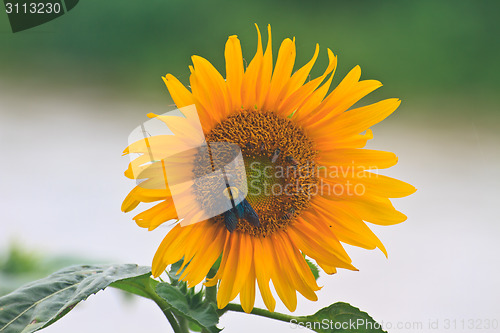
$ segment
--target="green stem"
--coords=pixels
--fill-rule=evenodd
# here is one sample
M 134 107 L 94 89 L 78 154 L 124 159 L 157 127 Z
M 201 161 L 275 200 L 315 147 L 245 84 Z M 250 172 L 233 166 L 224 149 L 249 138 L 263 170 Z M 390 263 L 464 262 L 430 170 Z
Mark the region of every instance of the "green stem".
M 160 308 L 172 327 L 175 333 L 189 333 L 188 324 L 186 319 L 180 316 L 176 317 L 170 309 L 170 305 L 161 297 L 155 291 L 158 281 L 157 281 L 148 277 L 146 279 L 142 279 L 138 282 L 131 280 L 125 280 L 112 284 L 111 286 L 139 296 L 145 297 L 155 302 Z
M 217 285 L 215 285 L 211 287 L 206 287 L 205 292 L 205 302 L 213 303 L 216 307 L 217 301 Z M 209 271 L 206 277 L 206 280 L 213 278 L 216 274 L 217 270 L 212 267 Z M 208 330 L 207 330 L 203 328 L 201 332 L 202 333 L 208 333 Z
M 296 319 L 297 317 L 284 314 L 275 312 L 270 312 L 270 311 L 258 308 L 253 308 L 253 310 L 249 313 L 251 314 L 264 317 L 286 322 L 290 322 L 292 319 Z M 242 305 L 231 303 L 230 303 L 223 309 L 225 313 L 227 311 L 241 312 L 245 312 L 241 306 Z
M 188 323 L 187 319 L 181 316 L 176 316 L 177 319 L 179 323 L 180 328 L 182 332 L 188 333 L 190 332 L 189 330 Z
M 175 333 L 184 333 L 189 332 L 189 331 L 181 329 L 181 328 L 173 315 L 169 310 L 162 310 L 165 316 L 169 322 L 172 328 Z M 161 306 L 157 303 L 160 307 L 162 307 Z
M 217 300 L 217 285 L 215 285 L 211 287 L 206 287 L 205 298 L 206 300 L 215 304 L 216 304 Z M 214 277 L 217 271 L 217 270 L 212 268 L 207 275 L 206 280 L 210 279 Z
M 160 308 L 169 322 L 174 332 L 175 333 L 187 333 L 190 331 L 185 330 L 180 327 L 178 322 L 175 318 L 172 312 L 169 310 L 170 306 L 166 301 L 157 294 L 152 285 L 153 284 L 157 285 L 157 281 L 150 279 L 148 283 L 143 287 L 145 287 L 145 291 L 151 300 L 153 300 Z

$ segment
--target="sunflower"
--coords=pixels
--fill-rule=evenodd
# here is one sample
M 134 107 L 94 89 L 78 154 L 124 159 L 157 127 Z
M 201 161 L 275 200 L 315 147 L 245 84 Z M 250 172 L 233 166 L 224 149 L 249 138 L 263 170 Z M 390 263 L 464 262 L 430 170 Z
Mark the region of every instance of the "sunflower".
M 311 60 L 294 72 L 296 51 L 294 39 L 285 39 L 280 46 L 276 61 L 273 67 L 271 30 L 269 25 L 267 48 L 263 50 L 260 31 L 257 26 L 258 41 L 256 54 L 245 69 L 240 42 L 237 36 L 230 36 L 225 47 L 226 79 L 204 58 L 193 55 L 189 90 L 173 75 L 167 74 L 163 79 L 178 109 L 195 105 L 202 127 L 202 139 L 208 143 L 227 142 L 236 144 L 241 150 L 250 187 L 245 200 L 258 217 L 258 222 L 239 216 L 233 230 L 227 227 L 224 213 L 194 224 L 176 225 L 162 241 L 153 259 L 152 272 L 157 277 L 171 264 L 183 259 L 181 279 L 192 287 L 204 281 L 213 265 L 220 259 L 220 264 L 215 275 L 204 282 L 207 287 L 218 285 L 217 306 L 223 308 L 238 295 L 243 308 L 247 313 L 253 309 L 257 284 L 266 307 L 274 312 L 276 302 L 271 287 L 291 312 L 296 309 L 297 291 L 309 300 L 317 300 L 318 285 L 305 257 L 311 258 L 328 274 L 335 274 L 338 268 L 356 270 L 342 243 L 369 249 L 378 248 L 387 256 L 384 246 L 366 224 L 391 225 L 405 221 L 407 217 L 395 209 L 389 199 L 407 196 L 415 191 L 414 187 L 404 182 L 374 173 L 373 169 L 389 168 L 397 163 L 397 156 L 390 152 L 362 149 L 373 134 L 369 128 L 394 112 L 400 104 L 400 99 L 388 99 L 362 107 L 350 108 L 359 100 L 382 85 L 376 80 L 360 80 L 360 66 L 354 67 L 338 85 L 329 93 L 338 58 L 328 49 L 329 64 L 323 74 L 316 79 L 307 80 L 319 53 L 318 44 Z M 169 186 L 171 178 L 163 188 L 144 186 L 155 179 L 151 176 L 133 189 L 123 202 L 122 211 L 129 212 L 143 202 L 156 204 L 133 218 L 139 226 L 153 230 L 164 222 L 179 219 Z M 172 117 L 150 115 L 164 121 L 174 133 L 162 147 L 176 146 L 176 136 L 182 136 L 190 125 Z M 144 155 L 131 162 L 125 174 L 130 178 L 140 178 L 132 169 L 141 165 L 148 143 L 141 140 L 125 149 L 125 153 L 140 153 Z M 192 199 L 203 199 L 201 188 L 199 193 L 190 193 Z M 199 171 L 187 168 L 185 178 Z M 236 194 L 222 191 L 227 196 Z

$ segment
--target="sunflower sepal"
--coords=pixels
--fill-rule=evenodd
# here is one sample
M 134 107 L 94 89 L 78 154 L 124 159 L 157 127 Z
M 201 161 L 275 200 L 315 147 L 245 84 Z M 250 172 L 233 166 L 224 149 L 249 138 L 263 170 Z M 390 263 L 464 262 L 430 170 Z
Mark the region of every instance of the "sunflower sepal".
M 312 273 L 316 281 L 320 276 L 320 272 L 319 268 L 314 262 L 307 258 L 306 257 L 304 254 L 303 256 Z
M 165 271 L 167 274 L 169 278 L 171 284 L 175 286 L 179 283 L 180 277 L 183 273 L 183 269 L 181 269 L 183 265 L 183 258 L 170 266 L 170 269 Z
M 212 302 L 202 302 L 202 291 L 195 293 L 194 288 L 185 289 L 185 283 L 181 282 L 176 286 L 166 283 L 159 283 L 156 287 L 157 294 L 169 304 L 181 328 L 180 332 L 189 332 L 189 329 L 200 327 L 202 332 L 217 333 L 222 330 L 216 327 L 219 321 L 219 316 Z

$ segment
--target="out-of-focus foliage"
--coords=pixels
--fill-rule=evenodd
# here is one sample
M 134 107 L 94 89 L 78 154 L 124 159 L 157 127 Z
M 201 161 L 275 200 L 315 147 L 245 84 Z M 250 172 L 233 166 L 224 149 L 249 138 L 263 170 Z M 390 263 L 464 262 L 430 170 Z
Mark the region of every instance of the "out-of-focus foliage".
M 6 294 L 28 282 L 44 277 L 64 267 L 86 261 L 73 257 L 68 257 L 60 256 L 54 257 L 46 256 L 35 251 L 30 251 L 24 248 L 19 243 L 12 243 L 6 254 L 0 254 L 0 296 Z
M 297 36 L 297 63 L 302 64 L 313 54 L 315 42 L 319 42 L 323 51 L 329 46 L 339 57 L 339 78 L 357 63 L 362 66 L 364 78 L 377 78 L 387 85 L 394 95 L 403 97 L 422 96 L 480 97 L 493 98 L 500 87 L 500 64 L 497 60 L 500 44 L 496 40 L 500 31 L 497 16 L 500 11 L 500 2 L 495 0 L 459 1 L 449 0 L 393 1 L 312 1 L 258 0 L 242 2 L 221 0 L 201 1 L 158 0 L 117 2 L 86 0 L 62 17 L 39 27 L 16 34 L 10 33 L 5 13 L 0 13 L 0 59 L 2 63 L 1 79 L 25 81 L 39 75 L 37 82 L 49 80 L 51 84 L 68 85 L 90 84 L 122 89 L 126 87 L 138 95 L 146 93 L 159 100 L 168 99 L 160 76 L 170 72 L 187 84 L 189 58 L 193 53 L 206 57 L 224 72 L 223 46 L 228 35 L 239 34 L 247 60 L 253 55 L 256 45 L 256 35 L 253 23 L 258 23 L 266 36 L 266 23 L 272 24 L 275 50 L 283 38 Z M 327 58 L 324 51 L 313 75 L 321 72 Z

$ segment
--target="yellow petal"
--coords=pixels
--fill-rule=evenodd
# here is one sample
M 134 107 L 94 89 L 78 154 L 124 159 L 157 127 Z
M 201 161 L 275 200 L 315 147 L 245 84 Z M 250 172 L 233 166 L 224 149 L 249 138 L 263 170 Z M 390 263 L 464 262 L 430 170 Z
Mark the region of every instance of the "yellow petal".
M 405 215 L 395 209 L 389 199 L 367 195 L 362 197 L 358 197 L 348 200 L 337 201 L 335 204 L 350 212 L 365 221 L 381 225 L 391 225 L 403 222 L 408 218 Z M 328 199 L 334 199 L 326 196 L 324 197 Z
M 316 261 L 316 262 L 324 272 L 330 275 L 333 274 L 337 273 L 337 271 L 336 267 L 328 265 L 319 261 Z
M 347 148 L 362 148 L 366 146 L 367 141 L 373 139 L 373 133 L 371 129 L 367 129 L 364 134 L 358 134 L 345 137 L 329 136 L 324 136 L 315 140 L 317 149 L 327 151 L 327 150 Z
M 152 268 L 152 273 L 154 277 L 160 276 L 165 270 L 168 265 L 174 263 L 178 261 L 183 257 L 182 248 L 179 248 L 183 241 L 189 234 L 189 228 L 183 228 L 179 225 L 177 225 L 171 230 L 170 230 L 161 243 L 157 250 L 153 259 Z M 170 256 L 167 254 L 173 254 Z
M 216 285 L 223 275 L 230 252 L 231 244 L 231 237 L 232 233 L 230 233 L 225 227 L 223 228 L 225 237 L 222 255 L 220 264 L 218 269 L 214 277 L 212 278 L 208 278 L 204 285 L 208 287 L 211 287 Z
M 250 313 L 254 307 L 255 297 L 255 282 L 256 278 L 255 273 L 255 268 L 252 264 L 250 271 L 246 277 L 246 281 L 242 288 L 240 295 L 241 306 L 246 313 Z
M 315 123 L 323 118 L 327 114 L 331 111 L 338 102 L 343 100 L 349 93 L 353 86 L 359 81 L 361 74 L 361 70 L 359 66 L 355 66 L 346 76 L 340 83 L 316 109 L 311 112 L 311 116 L 307 119 L 309 120 L 303 125 L 309 125 Z
M 364 131 L 370 127 L 378 123 L 387 117 L 395 111 L 401 102 L 399 99 L 387 99 L 373 104 L 348 111 L 339 115 L 331 120 L 328 126 L 324 126 L 313 129 L 309 129 L 311 134 L 315 137 L 327 136 L 334 132 L 336 137 L 346 137 L 350 135 L 358 134 Z
M 170 74 L 168 74 L 162 78 L 167 87 L 172 98 L 177 107 L 180 108 L 194 104 L 196 104 L 191 92 L 177 79 L 177 78 Z
M 356 83 L 342 96 L 337 95 L 337 99 L 330 100 L 330 105 L 326 106 L 315 113 L 315 117 L 311 119 L 311 122 L 319 118 L 315 123 L 310 123 L 309 126 L 315 128 L 320 127 L 321 125 L 331 121 L 336 116 L 344 112 L 365 96 L 382 86 L 381 82 L 374 80 L 365 80 Z
M 204 105 L 214 118 L 214 119 L 218 120 L 222 119 L 228 115 L 232 109 L 231 103 L 225 80 L 213 65 L 207 60 L 198 56 L 192 56 L 192 60 L 194 67 L 194 69 L 200 81 L 200 85 L 203 86 L 203 90 L 207 93 L 207 99 Z
M 149 231 L 153 230 L 165 222 L 170 220 L 177 219 L 177 215 L 173 201 L 170 197 L 168 199 L 137 215 L 133 218 L 139 227 L 148 228 Z
M 345 149 L 336 149 L 329 151 L 321 151 L 318 157 L 318 164 L 327 167 L 328 172 L 336 171 L 338 170 L 332 170 L 337 166 L 339 172 L 348 172 L 369 169 L 380 169 L 392 167 L 399 161 L 395 153 L 382 151 L 365 149 L 353 149 L 347 148 Z
M 270 278 L 275 268 L 269 261 L 269 254 L 266 253 L 262 244 L 262 240 L 260 238 L 255 240 L 254 245 L 254 259 L 255 271 L 258 284 L 261 295 L 264 302 L 266 306 L 269 311 L 273 312 L 275 308 L 276 302 L 271 292 L 269 285 Z
M 288 267 L 284 267 L 281 263 L 280 258 L 277 254 L 274 248 L 273 242 L 269 237 L 265 237 L 267 238 L 262 238 L 262 242 L 264 249 L 265 253 L 268 255 L 268 259 L 275 269 L 272 273 L 272 278 L 273 284 L 278 295 L 290 312 L 295 311 L 297 304 L 297 300 L 296 291 L 292 284 L 284 274 L 283 274 Z
M 282 261 L 284 265 L 288 267 L 287 271 L 289 279 L 290 279 L 298 292 L 300 292 L 303 296 L 309 300 L 314 301 L 318 299 L 315 291 L 320 289 L 317 285 L 314 277 L 310 269 L 304 259 L 295 247 L 290 241 L 288 237 L 279 232 L 275 234 L 281 241 L 276 243 L 275 245 Z M 296 256 L 300 256 L 300 259 Z
M 262 43 L 260 31 L 257 25 L 255 25 L 257 30 L 258 36 L 258 44 L 256 53 L 245 72 L 243 78 L 241 96 L 242 94 L 242 108 L 251 110 L 255 108 L 257 99 L 257 84 L 260 73 L 263 57 Z
M 202 222 L 199 222 L 191 228 L 190 237 L 186 239 L 186 241 L 184 245 L 186 249 L 185 254 L 184 252 L 183 262 L 181 266 L 176 274 L 180 274 L 184 269 L 191 261 L 198 250 L 200 245 L 204 245 L 204 237 L 205 239 L 212 228 L 208 227 L 206 221 Z M 180 277 L 184 277 L 184 275 Z
M 282 43 L 280 47 L 269 90 L 266 100 L 263 106 L 263 110 L 275 110 L 281 102 L 278 99 L 280 93 L 288 81 L 293 70 L 296 55 L 295 42 L 287 38 Z
M 294 226 L 288 228 L 287 231 L 289 234 L 290 238 L 293 242 L 303 253 L 312 258 L 318 261 L 321 261 L 340 268 L 344 268 L 352 270 L 356 270 L 356 268 L 350 264 L 351 260 L 350 259 L 346 260 L 340 258 L 345 255 L 340 253 L 336 254 L 331 252 L 324 248 L 311 236 L 296 229 L 294 224 Z
M 149 203 L 149 202 L 153 202 L 161 200 L 165 200 L 169 197 L 171 197 L 171 194 L 169 189 L 150 189 L 144 188 L 140 186 L 136 186 L 130 193 L 134 198 L 142 202 Z
M 129 193 L 122 203 L 121 210 L 126 213 L 131 211 L 137 207 L 139 205 L 140 201 L 135 198 L 131 193 Z
M 298 70 L 294 73 L 288 82 L 286 88 L 286 95 L 289 95 L 301 87 L 308 78 L 312 68 L 318 57 L 319 53 L 319 44 L 316 44 L 316 49 L 314 50 L 314 54 L 309 62 L 303 66 Z M 332 51 L 329 49 L 327 49 L 328 57 L 330 60 L 330 54 L 333 55 Z
M 351 261 L 347 253 L 338 240 L 333 234 L 328 235 L 320 232 L 310 224 L 303 220 L 304 219 L 299 219 L 294 225 L 294 229 L 298 231 L 303 237 L 304 241 L 309 241 L 309 244 L 317 248 L 321 248 L 321 252 L 326 254 L 325 250 L 329 253 L 328 256 L 336 256 L 339 260 L 349 264 Z
M 294 113 L 292 119 L 298 123 L 299 125 L 304 126 L 304 121 L 309 117 L 311 112 L 320 104 L 328 92 L 329 89 L 334 76 L 334 72 L 332 72 L 329 79 L 320 87 L 311 94 L 298 108 L 296 113 Z
M 241 89 L 244 72 L 243 61 L 241 46 L 240 42 L 237 36 L 233 35 L 228 38 L 225 49 L 226 71 L 226 80 L 230 94 L 232 103 L 232 110 L 235 111 L 239 110 L 241 106 Z
M 245 281 L 245 279 L 250 269 L 253 251 L 249 253 L 248 235 L 244 235 L 238 232 L 233 232 L 230 237 L 230 251 L 227 260 L 226 267 L 223 271 L 220 285 L 217 297 L 217 303 L 219 308 L 225 307 L 231 300 L 235 298 L 237 294 L 241 289 Z
M 359 192 L 372 194 L 378 196 L 390 198 L 401 198 L 412 194 L 416 191 L 415 187 L 405 182 L 389 177 L 370 172 L 359 172 L 354 176 L 350 174 L 343 176 L 337 176 L 331 177 L 327 174 L 321 179 L 331 184 L 338 184 L 345 188 L 359 186 Z
M 323 75 L 311 81 L 299 88 L 288 97 L 278 108 L 277 112 L 283 116 L 288 116 L 296 110 L 298 106 L 302 104 L 323 81 L 328 74 L 335 70 L 337 62 L 336 56 L 328 49 L 329 64 Z
M 226 229 L 222 227 L 212 224 L 211 229 L 207 234 L 207 237 L 201 240 L 196 253 L 185 270 L 183 276 L 181 276 L 182 279 L 188 282 L 188 287 L 193 287 L 202 282 L 207 275 L 210 269 L 221 254 L 224 248 Z M 205 222 L 199 222 L 202 223 L 213 223 L 210 221 Z
M 326 234 L 330 233 L 334 233 L 339 240 L 348 244 L 368 249 L 373 249 L 377 247 L 387 256 L 386 248 L 378 238 L 361 219 L 343 209 L 329 200 L 316 196 L 311 203 L 314 210 L 310 212 L 306 212 L 302 215 L 308 222 L 316 226 L 321 232 Z
M 272 42 L 271 27 L 272 26 L 268 25 L 268 41 L 266 49 L 262 61 L 260 73 L 257 84 L 257 98 L 256 105 L 257 103 L 257 108 L 261 109 L 266 99 L 269 89 L 273 67 L 272 46 Z
M 122 205 L 122 212 L 128 212 L 132 210 L 137 207 L 140 202 L 147 202 L 145 203 L 153 202 L 161 200 L 165 200 L 170 196 L 170 192 L 168 189 L 152 190 L 143 188 L 137 185 L 127 196 L 124 201 Z
M 236 276 L 233 282 L 233 286 L 232 290 L 231 299 L 234 299 L 241 290 L 253 264 L 253 244 L 252 240 L 253 236 L 245 233 L 241 233 L 239 243 L 240 241 L 238 263 L 237 267 L 232 267 L 237 270 Z

